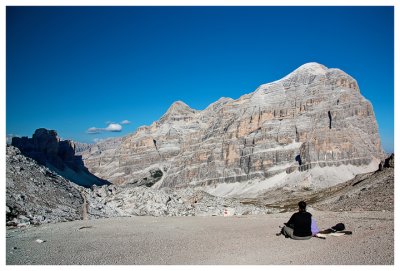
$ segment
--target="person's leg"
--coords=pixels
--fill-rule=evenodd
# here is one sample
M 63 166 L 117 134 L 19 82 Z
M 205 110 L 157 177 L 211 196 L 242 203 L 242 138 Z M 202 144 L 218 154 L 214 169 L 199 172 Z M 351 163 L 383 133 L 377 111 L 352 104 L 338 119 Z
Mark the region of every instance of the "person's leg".
M 283 233 L 284 235 L 289 237 L 292 238 L 293 238 L 293 229 L 287 226 L 284 226 L 283 229 Z
M 307 240 L 312 238 L 312 236 L 309 236 L 301 237 L 293 235 L 291 238 L 295 240 Z

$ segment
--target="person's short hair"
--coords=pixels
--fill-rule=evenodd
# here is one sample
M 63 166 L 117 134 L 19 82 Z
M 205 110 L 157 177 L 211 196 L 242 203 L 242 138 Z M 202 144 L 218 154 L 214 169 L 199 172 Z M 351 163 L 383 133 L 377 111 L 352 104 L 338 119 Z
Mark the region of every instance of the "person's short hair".
M 304 210 L 306 209 L 306 204 L 307 206 L 306 202 L 302 201 L 301 201 L 298 203 L 299 209 Z

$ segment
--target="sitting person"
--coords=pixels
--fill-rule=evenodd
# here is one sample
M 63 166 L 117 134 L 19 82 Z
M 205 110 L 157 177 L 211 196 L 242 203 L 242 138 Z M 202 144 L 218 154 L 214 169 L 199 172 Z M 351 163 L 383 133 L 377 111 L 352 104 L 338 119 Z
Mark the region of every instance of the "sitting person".
M 312 237 L 311 225 L 312 221 L 312 215 L 308 212 L 306 212 L 306 204 L 303 200 L 298 203 L 299 208 L 298 212 L 293 214 L 289 220 L 282 229 L 282 234 L 293 239 L 298 240 L 306 240 Z

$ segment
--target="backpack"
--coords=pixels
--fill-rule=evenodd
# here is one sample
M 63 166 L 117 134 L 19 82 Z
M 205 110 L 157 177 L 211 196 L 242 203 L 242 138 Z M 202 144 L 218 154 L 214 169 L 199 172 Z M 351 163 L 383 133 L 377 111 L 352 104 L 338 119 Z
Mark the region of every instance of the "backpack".
M 335 232 L 338 231 L 343 231 L 345 229 L 345 225 L 343 223 L 339 223 L 334 226 L 330 228 Z
M 339 223 L 334 226 L 332 226 L 332 227 L 325 230 L 319 232 L 319 233 L 324 234 L 328 234 L 338 232 L 343 232 L 344 228 L 345 230 L 345 225 L 343 223 Z M 346 235 L 347 234 L 351 234 L 351 231 L 347 231 Z

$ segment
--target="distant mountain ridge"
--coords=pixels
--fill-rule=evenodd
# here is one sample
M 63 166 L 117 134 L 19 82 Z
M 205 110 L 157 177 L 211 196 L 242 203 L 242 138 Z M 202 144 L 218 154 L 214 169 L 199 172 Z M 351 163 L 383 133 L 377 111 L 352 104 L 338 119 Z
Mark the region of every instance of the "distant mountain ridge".
M 85 151 L 89 149 L 93 144 L 87 143 L 85 143 L 74 141 L 73 142 L 75 146 L 75 154 L 80 154 L 80 153 Z
M 38 128 L 32 136 L 32 138 L 24 137 L 13 137 L 12 140 L 11 145 L 18 148 L 22 154 L 35 160 L 39 163 L 48 167 L 67 179 L 82 186 L 89 187 L 93 185 L 100 185 L 109 184 L 109 182 L 99 178 L 89 172 L 83 164 L 81 156 L 75 154 L 75 143 L 69 140 L 60 140 L 55 130 L 48 130 L 44 128 Z
M 142 184 L 149 177 L 150 171 L 159 170 L 162 174 L 161 178 L 154 184 L 154 188 L 169 187 L 173 188 L 202 186 L 206 191 L 218 196 L 254 196 L 274 187 L 287 185 L 316 189 L 330 186 L 351 179 L 357 174 L 368 172 L 375 170 L 384 154 L 381 147 L 377 124 L 371 103 L 362 96 L 356 80 L 339 69 L 330 69 L 318 63 L 307 63 L 281 79 L 258 87 L 254 92 L 242 96 L 238 99 L 222 98 L 201 111 L 194 110 L 182 102 L 175 102 L 160 119 L 149 126 L 139 127 L 135 133 L 121 138 L 101 151 L 92 151 L 105 146 L 105 142 L 94 145 L 81 154 L 86 167 L 94 174 L 117 184 Z

